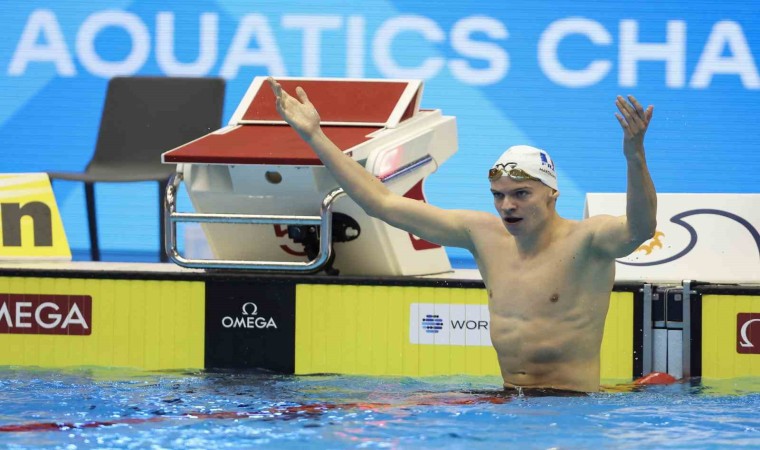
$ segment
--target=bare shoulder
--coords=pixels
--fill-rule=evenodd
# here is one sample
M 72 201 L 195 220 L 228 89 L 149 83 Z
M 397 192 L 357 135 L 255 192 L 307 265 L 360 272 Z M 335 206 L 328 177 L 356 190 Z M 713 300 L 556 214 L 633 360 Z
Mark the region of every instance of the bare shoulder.
M 500 218 L 496 215 L 481 211 L 469 210 L 459 210 L 463 217 L 471 226 L 469 230 L 471 234 L 474 232 L 488 232 L 495 231 L 500 233 L 505 231 Z
M 615 216 L 604 214 L 600 215 L 592 216 L 584 219 L 578 222 L 579 227 L 582 229 L 592 233 L 596 233 L 604 230 L 608 228 L 623 225 L 625 216 Z
M 582 221 L 583 225 L 587 230 L 591 239 L 590 242 L 591 247 L 605 256 L 614 257 L 622 257 L 627 255 L 634 250 L 641 243 L 632 239 L 627 226 L 627 219 L 625 215 L 621 216 L 605 215 L 598 215 L 587 218 Z
M 499 217 L 482 211 L 470 210 L 457 210 L 456 213 L 460 215 L 460 219 L 465 225 L 466 232 L 473 246 L 469 250 L 474 251 L 482 246 L 484 242 L 492 242 L 497 237 L 507 234 L 506 230 Z
M 508 240 L 513 239 L 507 231 L 500 217 L 483 211 L 467 210 L 461 210 L 459 212 L 467 225 L 466 230 L 470 240 L 471 244 L 470 250 L 476 259 L 483 258 L 493 250 L 497 246 L 501 245 Z
M 590 250 L 595 250 L 598 245 L 598 239 L 605 234 L 605 230 L 613 227 L 616 222 L 616 217 L 607 215 L 599 215 L 579 220 L 564 219 L 564 224 L 561 228 L 561 232 L 565 237 L 586 247 Z

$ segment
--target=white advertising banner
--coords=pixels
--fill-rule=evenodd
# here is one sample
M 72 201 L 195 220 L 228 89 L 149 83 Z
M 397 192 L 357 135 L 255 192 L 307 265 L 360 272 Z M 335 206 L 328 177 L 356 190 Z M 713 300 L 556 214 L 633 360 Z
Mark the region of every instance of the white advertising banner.
M 489 331 L 489 313 L 487 305 L 418 303 L 411 303 L 410 308 L 410 343 L 415 344 L 472 346 L 492 346 Z
M 657 230 L 655 236 L 626 257 L 617 260 L 615 281 L 679 282 L 686 279 L 708 282 L 760 283 L 760 194 L 658 194 Z M 584 218 L 602 214 L 625 215 L 626 194 L 589 193 L 586 197 Z

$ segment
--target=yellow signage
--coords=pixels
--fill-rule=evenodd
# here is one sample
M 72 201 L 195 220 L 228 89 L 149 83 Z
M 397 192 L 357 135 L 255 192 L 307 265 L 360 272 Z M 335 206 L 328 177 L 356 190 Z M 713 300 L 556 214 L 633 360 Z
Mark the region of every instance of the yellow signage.
M 756 337 L 754 317 L 760 318 L 760 296 L 746 295 L 704 294 L 702 300 L 702 379 L 726 379 L 744 377 L 760 377 L 760 355 L 753 351 L 755 345 L 760 345 L 760 336 Z
M 297 284 L 296 289 L 296 323 L 295 374 L 332 373 L 392 376 L 431 376 L 460 374 L 482 376 L 500 376 L 498 361 L 490 340 L 486 289 L 444 288 L 412 286 L 339 285 L 326 284 Z M 607 382 L 631 380 L 633 371 L 633 293 L 613 291 L 601 349 L 601 378 Z
M 205 343 L 205 282 L 199 281 L 147 280 L 143 279 L 125 280 L 90 278 L 0 277 L 0 366 L 77 367 L 125 367 L 152 370 L 200 369 L 204 367 Z M 64 308 L 63 296 L 69 300 Z
M 0 260 L 71 260 L 71 253 L 49 179 L 45 173 L 27 173 L 25 174 L 0 174 Z

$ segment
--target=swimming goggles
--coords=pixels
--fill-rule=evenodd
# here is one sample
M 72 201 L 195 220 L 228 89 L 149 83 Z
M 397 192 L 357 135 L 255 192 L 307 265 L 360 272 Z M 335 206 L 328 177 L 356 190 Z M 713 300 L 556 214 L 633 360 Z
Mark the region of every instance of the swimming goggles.
M 507 163 L 505 164 L 497 164 L 489 170 L 488 175 L 489 181 L 495 181 L 499 179 L 504 175 L 506 175 L 516 181 L 525 181 L 530 180 L 541 181 L 530 175 L 523 170 L 515 167 L 517 163 Z

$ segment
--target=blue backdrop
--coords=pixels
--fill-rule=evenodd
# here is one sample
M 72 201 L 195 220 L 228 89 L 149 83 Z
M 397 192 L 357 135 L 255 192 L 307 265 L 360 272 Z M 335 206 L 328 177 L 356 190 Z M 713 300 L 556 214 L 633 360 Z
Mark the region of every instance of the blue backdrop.
M 603 2 L 593 1 L 513 1 L 509 2 L 423 1 L 202 1 L 192 2 L 116 1 L 43 1 L 10 2 L 0 19 L 0 173 L 82 169 L 93 152 L 107 80 L 114 75 L 221 75 L 228 80 L 225 123 L 255 75 L 397 78 L 422 78 L 426 83 L 422 107 L 437 108 L 458 118 L 461 149 L 425 184 L 428 200 L 442 207 L 493 210 L 485 172 L 504 148 L 521 142 L 548 149 L 558 166 L 560 185 L 559 213 L 570 218 L 581 218 L 586 192 L 622 192 L 625 188 L 625 166 L 621 148 L 621 130 L 614 116 L 615 95 L 633 93 L 645 104 L 655 104 L 655 115 L 645 143 L 651 170 L 659 192 L 759 192 L 760 34 L 760 4 L 748 0 Z M 155 185 L 101 185 L 97 188 L 103 250 L 151 254 L 157 245 Z M 72 250 L 81 255 L 88 247 L 82 184 L 58 182 L 55 190 Z M 468 263 L 463 252 L 449 250 L 458 265 Z

